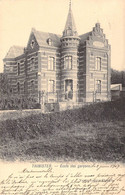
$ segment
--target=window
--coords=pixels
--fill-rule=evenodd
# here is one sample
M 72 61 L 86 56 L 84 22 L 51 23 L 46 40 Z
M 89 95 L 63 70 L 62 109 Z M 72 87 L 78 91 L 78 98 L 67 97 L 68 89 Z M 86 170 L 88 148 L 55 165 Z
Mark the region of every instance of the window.
M 31 58 L 31 63 L 30 67 L 31 65 L 30 70 L 34 70 L 35 68 L 35 58 Z
M 28 82 L 24 81 L 24 94 L 28 93 L 27 92 L 27 83 Z
M 20 63 L 18 63 L 17 66 L 17 74 L 20 75 Z
M 17 86 L 17 91 L 19 95 L 20 93 L 20 83 L 18 81 Z
M 55 64 L 55 58 L 53 57 L 49 57 L 48 62 L 48 70 L 54 70 L 55 66 L 54 68 Z
M 91 73 L 91 79 L 93 79 L 93 73 Z
M 12 94 L 13 93 L 13 89 L 11 87 L 10 89 L 10 93 Z
M 101 93 L 101 80 L 96 80 L 96 91 L 97 93 Z
M 77 59 L 77 66 L 79 66 L 79 59 Z
M 48 83 L 48 92 L 54 93 L 55 89 L 55 81 L 53 80 L 49 80 Z
M 95 68 L 97 70 L 101 70 L 101 58 L 100 57 L 96 57 L 96 61 Z
M 31 42 L 31 48 L 33 49 L 35 43 L 33 39 Z
M 46 41 L 49 43 L 47 44 L 51 46 L 52 44 L 52 40 L 50 38 Z
M 31 82 L 31 92 L 34 93 L 35 91 L 35 83 L 33 79 Z
M 12 72 L 13 72 L 13 68 L 14 67 L 10 66 L 9 71 Z
M 64 59 L 64 69 L 72 69 L 72 56 L 66 56 Z

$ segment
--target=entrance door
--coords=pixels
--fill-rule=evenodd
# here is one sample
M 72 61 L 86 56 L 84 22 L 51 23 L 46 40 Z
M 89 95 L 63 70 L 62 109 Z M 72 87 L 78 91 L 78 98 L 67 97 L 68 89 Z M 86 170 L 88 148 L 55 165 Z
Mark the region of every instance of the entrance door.
M 65 99 L 69 100 L 73 99 L 73 80 L 69 79 L 68 79 L 66 80 L 65 81 Z

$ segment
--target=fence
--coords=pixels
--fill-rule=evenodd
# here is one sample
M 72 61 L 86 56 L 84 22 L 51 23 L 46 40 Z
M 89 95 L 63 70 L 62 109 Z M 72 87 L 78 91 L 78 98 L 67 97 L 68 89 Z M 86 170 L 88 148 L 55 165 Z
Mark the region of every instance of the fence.
M 3 95 L 5 96 L 1 96 L 0 99 L 0 110 L 5 110 L 10 109 L 8 110 L 17 109 L 27 109 L 36 108 L 40 108 L 40 103 L 38 103 L 37 99 L 32 95 L 31 95 L 27 97 L 19 95 L 11 96 Z
M 74 91 L 76 92 L 62 92 L 53 92 L 55 93 L 49 92 L 39 92 L 38 97 L 33 94 L 32 94 L 28 96 L 19 95 L 15 95 L 7 96 L 9 95 L 0 96 L 0 110 L 5 110 L 10 109 L 8 110 L 15 109 L 30 109 L 41 108 L 41 105 L 46 105 L 46 107 L 53 107 L 53 105 L 57 107 L 57 103 L 65 102 L 78 103 L 91 103 L 101 101 L 108 101 L 106 100 L 110 99 L 110 95 L 105 92 L 100 93 L 90 92 L 85 93 L 85 94 L 79 91 Z M 47 105 L 47 104 L 51 104 L 52 105 Z

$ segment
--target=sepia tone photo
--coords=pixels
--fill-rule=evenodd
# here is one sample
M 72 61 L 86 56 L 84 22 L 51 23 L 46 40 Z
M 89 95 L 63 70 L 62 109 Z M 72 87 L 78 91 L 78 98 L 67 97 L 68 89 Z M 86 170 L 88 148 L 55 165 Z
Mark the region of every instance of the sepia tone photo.
M 98 0 L 45 0 L 32 1 L 26 0 L 8 0 L 4 1 L 0 0 L 0 7 L 1 16 L 0 23 L 0 44 L 1 53 L 0 58 L 0 156 L 1 164 L 0 168 L 11 167 L 14 163 L 18 168 L 24 166 L 22 173 L 25 181 L 30 176 L 37 178 L 36 180 L 39 184 L 38 188 L 32 186 L 25 188 L 25 191 L 16 188 L 16 194 L 32 194 L 35 188 L 34 194 L 72 194 L 70 195 L 84 194 L 88 195 L 95 194 L 112 195 L 117 194 L 124 195 L 125 191 L 123 184 L 125 180 L 125 175 L 122 175 L 125 158 L 125 55 L 125 36 L 124 12 L 125 4 L 123 0 L 108 0 L 110 1 Z M 44 177 L 50 177 L 53 169 L 55 174 L 57 169 L 60 174 L 58 183 L 61 187 L 61 191 L 54 186 L 54 190 L 47 186 L 45 191 L 43 191 L 44 187 L 39 182 L 38 178 Z M 100 176 L 104 171 L 96 173 L 104 168 L 111 173 L 110 175 L 105 176 L 105 180 L 109 185 L 103 189 L 100 183 L 100 177 L 98 180 L 100 187 L 90 187 L 90 183 Z M 87 166 L 87 173 L 92 172 L 94 175 L 87 187 L 80 185 L 83 181 L 81 178 L 91 177 L 83 175 L 83 170 L 78 174 L 77 170 Z M 13 191 L 5 191 L 8 189 L 7 182 L 1 176 L 2 186 L 1 194 L 14 194 L 14 188 L 12 184 Z M 70 183 L 67 188 L 62 188 L 62 179 L 61 174 L 64 173 L 63 168 L 67 172 Z M 26 167 L 30 167 L 34 170 L 39 167 L 47 170 L 42 172 L 29 171 Z M 7 172 L 8 179 L 15 182 L 13 174 L 9 176 L 9 172 Z M 78 187 L 77 182 L 72 183 L 72 176 L 76 179 L 80 178 Z M 112 185 L 112 181 L 118 182 L 116 187 L 116 183 Z M 70 170 L 74 168 L 75 173 Z M 117 170 L 116 175 L 112 174 Z M 25 163 L 29 163 L 25 168 Z M 30 180 L 30 184 L 35 185 Z

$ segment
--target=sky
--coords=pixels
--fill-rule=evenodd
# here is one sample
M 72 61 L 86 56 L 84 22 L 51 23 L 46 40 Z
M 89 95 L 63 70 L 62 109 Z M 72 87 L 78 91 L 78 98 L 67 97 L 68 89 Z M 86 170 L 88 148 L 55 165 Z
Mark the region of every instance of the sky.
M 30 34 L 32 28 L 45 32 L 49 32 L 58 34 L 62 35 L 66 21 L 69 7 L 69 0 L 0 0 L 0 72 L 4 71 L 3 70 L 3 59 L 11 46 L 16 45 L 22 46 L 26 47 Z M 125 70 L 125 16 L 125 0 L 72 0 L 72 9 L 77 29 L 79 35 L 83 34 L 92 30 L 95 25 L 95 23 L 100 22 L 103 31 L 111 46 L 111 68 L 118 70 Z

